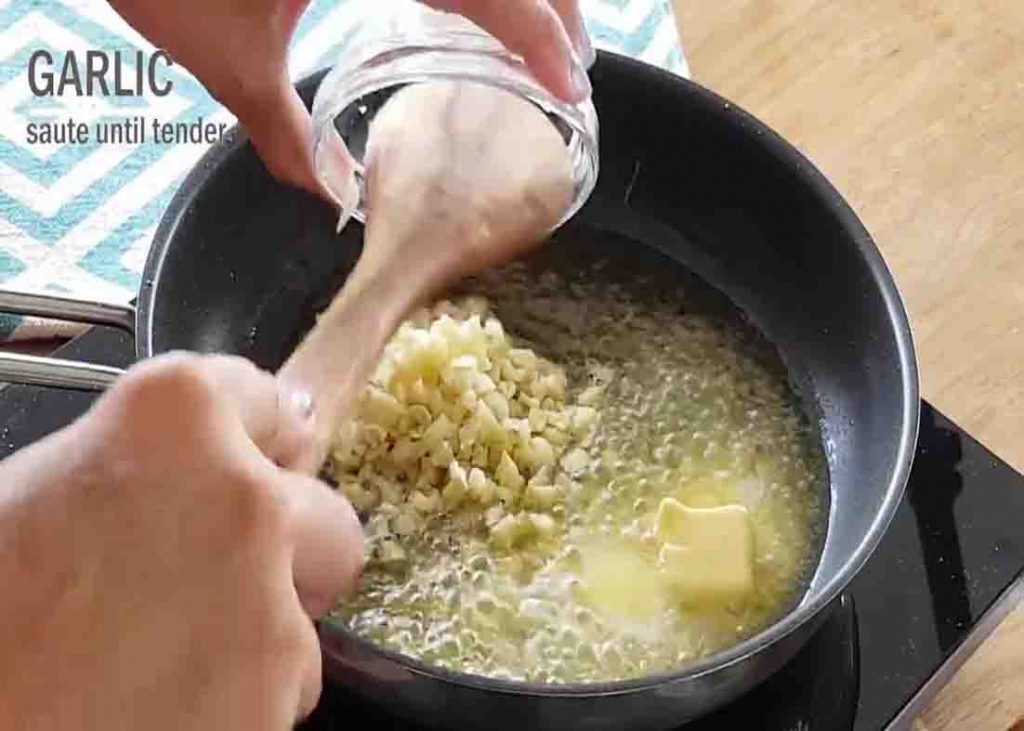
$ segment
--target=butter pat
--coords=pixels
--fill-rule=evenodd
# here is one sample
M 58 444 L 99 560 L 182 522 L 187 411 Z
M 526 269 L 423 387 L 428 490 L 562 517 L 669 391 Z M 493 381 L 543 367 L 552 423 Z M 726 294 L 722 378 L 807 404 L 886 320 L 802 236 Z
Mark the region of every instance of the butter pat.
M 734 505 L 711 508 L 692 508 L 668 497 L 659 506 L 656 524 L 656 535 L 663 544 L 659 552 L 659 566 L 665 581 L 674 598 L 687 605 L 700 606 L 725 604 L 746 598 L 754 590 L 754 539 L 750 515 L 745 507 Z

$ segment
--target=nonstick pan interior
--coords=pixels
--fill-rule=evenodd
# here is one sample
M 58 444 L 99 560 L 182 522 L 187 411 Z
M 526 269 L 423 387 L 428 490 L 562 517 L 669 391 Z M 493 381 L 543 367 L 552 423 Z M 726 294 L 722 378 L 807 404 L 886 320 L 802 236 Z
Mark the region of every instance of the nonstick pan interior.
M 588 239 L 626 250 L 637 266 L 664 271 L 668 260 L 709 282 L 776 346 L 811 418 L 818 422 L 830 472 L 832 505 L 828 534 L 817 572 L 802 606 L 775 626 L 713 662 L 734 660 L 763 648 L 804 623 L 839 594 L 876 545 L 902 494 L 916 435 L 918 400 L 916 371 L 907 319 L 890 277 L 869 236 L 838 194 L 800 155 L 754 119 L 701 88 L 641 64 L 604 55 L 593 70 L 595 98 L 601 121 L 601 174 L 595 194 L 573 224 L 550 247 L 568 268 L 601 247 L 587 247 Z M 140 348 L 142 356 L 174 349 L 241 353 L 270 369 L 280 365 L 359 255 L 361 231 L 355 224 L 336 237 L 332 212 L 322 203 L 271 181 L 250 148 L 238 141 L 214 152 L 186 182 L 159 230 L 140 300 Z

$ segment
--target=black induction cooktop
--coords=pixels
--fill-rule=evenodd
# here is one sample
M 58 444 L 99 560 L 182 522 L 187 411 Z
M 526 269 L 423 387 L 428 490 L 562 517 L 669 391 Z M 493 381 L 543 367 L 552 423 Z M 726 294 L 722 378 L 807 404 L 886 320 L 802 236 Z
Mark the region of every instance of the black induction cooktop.
M 816 635 L 788 666 L 735 704 L 679 731 L 713 731 L 756 728 L 771 731 L 867 731 L 907 728 L 935 693 L 1024 594 L 1024 478 L 926 403 L 922 403 L 922 419 L 916 458 L 904 500 L 878 550 L 830 613 Z M 93 395 L 9 386 L 0 390 L 0 458 L 68 423 L 88 408 Z M 411 728 L 359 702 L 341 688 L 327 685 L 318 708 L 304 729 Z M 98 328 L 66 346 L 61 356 L 125 366 L 132 358 L 132 342 L 124 334 Z

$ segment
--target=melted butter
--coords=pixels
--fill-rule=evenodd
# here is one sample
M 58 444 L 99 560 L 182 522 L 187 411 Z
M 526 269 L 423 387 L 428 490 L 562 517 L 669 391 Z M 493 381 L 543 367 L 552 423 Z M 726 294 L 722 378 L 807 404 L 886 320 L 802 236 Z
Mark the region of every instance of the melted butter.
M 602 541 L 596 540 L 582 547 L 579 576 L 581 580 L 581 599 L 611 619 L 618 618 L 635 621 L 654 620 L 664 607 L 663 587 L 659 580 L 657 568 L 648 551 L 617 539 Z
M 763 358 L 763 345 L 751 331 L 697 315 L 680 313 L 674 303 L 637 302 L 607 284 L 568 283 L 552 274 L 538 281 L 521 269 L 506 269 L 498 286 L 484 290 L 508 331 L 568 370 L 570 390 L 577 395 L 597 378 L 607 380 L 589 466 L 561 512 L 559 538 L 522 551 L 504 552 L 493 549 L 482 534 L 442 520 L 425 533 L 401 538 L 410 561 L 401 569 L 370 563 L 360 596 L 337 609 L 333 618 L 375 642 L 445 668 L 495 677 L 549 683 L 609 681 L 676 669 L 728 648 L 770 624 L 798 600 L 814 567 L 824 516 L 825 467 L 812 433 L 782 372 Z M 754 557 L 752 593 L 694 606 L 679 600 L 658 570 L 657 507 L 668 496 L 694 509 L 738 505 L 748 512 Z

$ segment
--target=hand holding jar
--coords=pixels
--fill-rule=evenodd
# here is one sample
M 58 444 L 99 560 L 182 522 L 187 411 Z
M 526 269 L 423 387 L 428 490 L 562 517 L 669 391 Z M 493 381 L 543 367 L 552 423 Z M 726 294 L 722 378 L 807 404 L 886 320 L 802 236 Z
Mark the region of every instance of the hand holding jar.
M 323 191 L 313 169 L 310 116 L 291 84 L 287 62 L 289 43 L 308 0 L 191 0 L 173 3 L 156 0 L 112 0 L 113 7 L 152 42 L 170 52 L 177 61 L 194 73 L 210 92 L 238 117 L 270 172 L 279 179 L 322 195 Z M 525 62 L 534 75 L 554 96 L 568 103 L 579 102 L 591 93 L 584 66 L 594 57 L 580 17 L 578 0 L 429 0 L 425 3 L 439 10 L 461 14 L 488 31 Z

